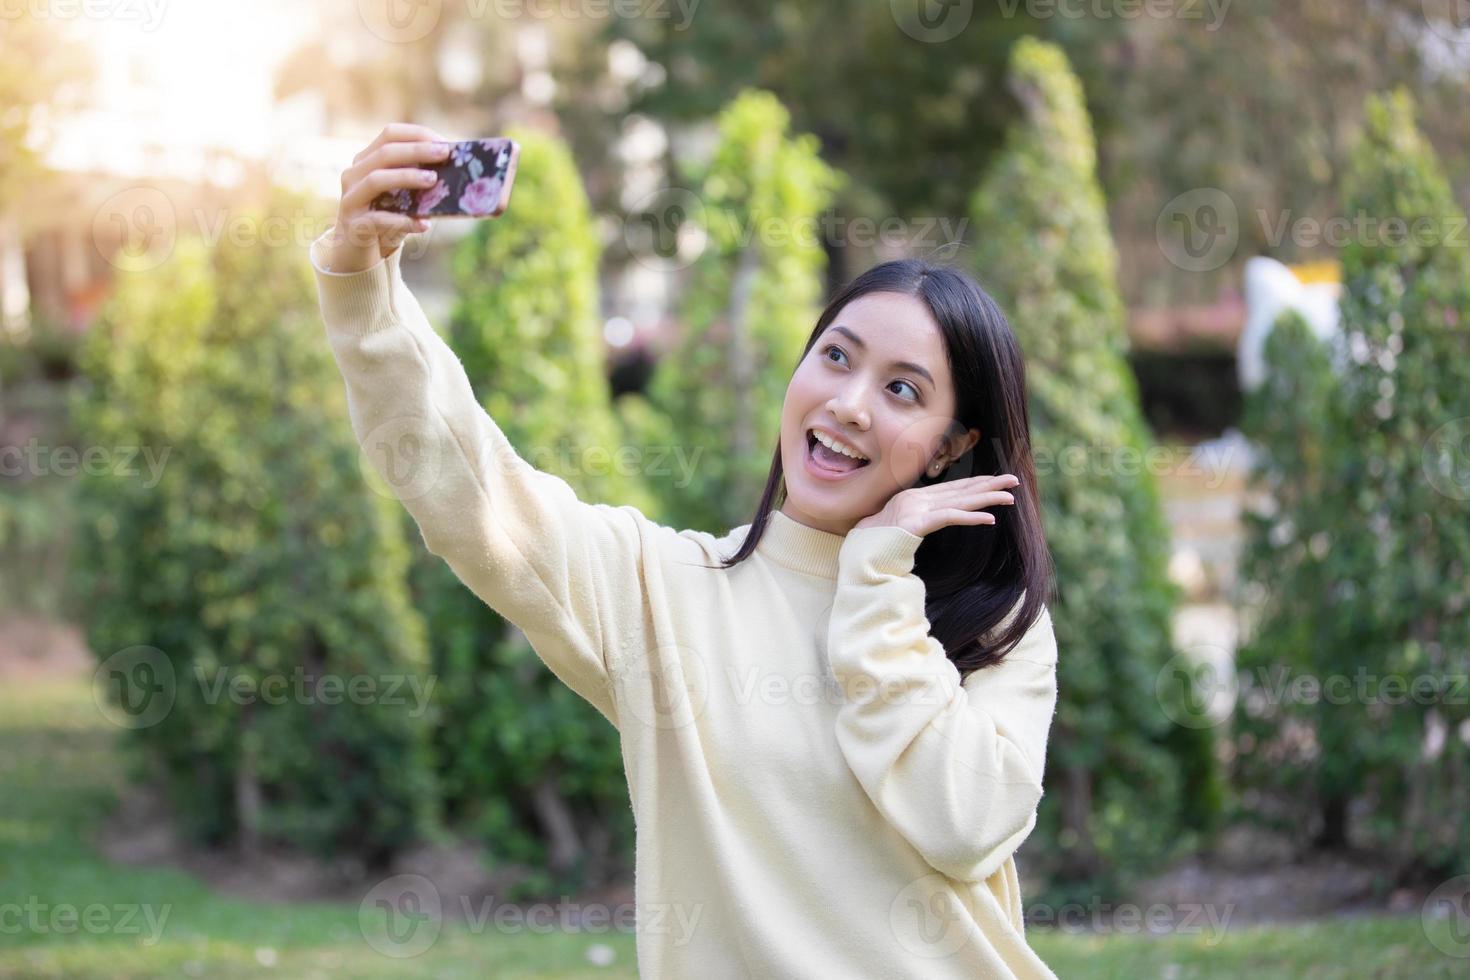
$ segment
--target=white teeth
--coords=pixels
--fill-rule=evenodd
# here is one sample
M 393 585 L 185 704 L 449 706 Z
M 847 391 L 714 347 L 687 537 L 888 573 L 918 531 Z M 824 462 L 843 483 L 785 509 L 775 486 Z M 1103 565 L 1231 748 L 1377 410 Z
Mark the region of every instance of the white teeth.
M 819 430 L 813 430 L 816 439 L 828 448 L 834 451 L 861 461 L 866 461 L 868 458 L 848 448 L 832 439 Z

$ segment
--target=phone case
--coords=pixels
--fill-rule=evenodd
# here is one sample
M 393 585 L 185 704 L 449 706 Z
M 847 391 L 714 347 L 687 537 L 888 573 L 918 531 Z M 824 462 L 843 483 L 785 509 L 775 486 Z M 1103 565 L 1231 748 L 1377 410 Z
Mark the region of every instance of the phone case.
M 505 136 L 453 142 L 450 156 L 438 164 L 418 166 L 436 172 L 440 178 L 434 185 L 422 189 L 398 188 L 381 194 L 373 201 L 373 208 L 421 217 L 497 217 L 507 209 L 519 155 L 519 143 Z

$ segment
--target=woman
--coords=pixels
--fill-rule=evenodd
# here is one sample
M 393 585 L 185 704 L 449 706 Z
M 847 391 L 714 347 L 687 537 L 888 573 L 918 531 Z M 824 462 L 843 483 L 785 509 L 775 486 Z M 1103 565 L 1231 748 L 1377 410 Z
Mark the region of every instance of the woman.
M 581 502 L 567 483 L 524 462 L 476 400 L 459 359 L 434 331 L 400 276 L 401 242 L 425 223 L 368 207 L 381 191 L 419 185 L 420 165 L 442 160 L 437 134 L 418 125 L 392 124 L 344 171 L 337 224 L 310 247 L 329 341 L 347 386 L 353 428 L 377 471 L 414 516 L 426 543 L 480 597 L 523 631 L 550 669 L 618 728 L 636 822 L 637 951 L 641 975 L 652 977 L 1055 977 L 1026 943 L 1014 852 L 1034 827 L 1056 694 L 1056 645 L 1047 606 L 1051 575 L 1030 455 L 1023 361 L 1004 315 L 970 278 L 912 260 L 876 266 L 839 293 L 821 315 L 787 389 L 769 481 L 753 521 L 722 536 L 658 526 L 632 507 Z

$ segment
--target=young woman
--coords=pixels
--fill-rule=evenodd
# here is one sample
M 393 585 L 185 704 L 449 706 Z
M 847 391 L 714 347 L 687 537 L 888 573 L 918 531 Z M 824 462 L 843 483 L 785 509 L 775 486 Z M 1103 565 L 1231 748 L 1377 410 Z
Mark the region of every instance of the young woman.
M 1056 644 L 1047 606 L 1052 576 L 1031 461 L 1023 359 L 1004 315 L 971 278 L 918 260 L 879 264 L 842 290 L 821 314 L 787 388 L 770 476 L 753 521 L 722 536 L 656 525 L 634 508 L 581 501 L 565 481 L 527 465 L 476 400 L 460 360 L 435 332 L 401 278 L 401 241 L 424 224 L 368 207 L 380 191 L 415 186 L 443 137 L 418 125 L 389 125 L 344 173 L 337 224 L 310 247 L 328 339 L 347 386 L 353 428 L 376 469 L 413 515 L 427 544 L 474 593 L 523 630 L 549 669 L 602 712 L 618 730 L 636 822 L 637 953 L 641 975 L 652 977 L 1055 977 L 1026 943 L 1014 853 L 1034 827 L 1056 694 Z

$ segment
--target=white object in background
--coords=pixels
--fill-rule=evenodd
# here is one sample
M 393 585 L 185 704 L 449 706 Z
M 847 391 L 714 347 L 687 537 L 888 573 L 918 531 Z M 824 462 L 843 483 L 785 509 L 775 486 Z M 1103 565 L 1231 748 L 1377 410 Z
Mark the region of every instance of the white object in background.
M 1269 257 L 1255 257 L 1246 262 L 1245 273 L 1246 324 L 1239 340 L 1237 354 L 1238 375 L 1242 391 L 1250 391 L 1265 379 L 1264 346 L 1279 316 L 1287 310 L 1295 310 L 1302 315 L 1318 339 L 1329 344 L 1339 331 L 1339 300 L 1342 285 L 1331 282 L 1304 283 L 1284 264 Z
M 24 342 L 30 335 L 30 300 L 24 244 L 17 220 L 11 215 L 0 215 L 0 336 L 7 336 L 16 343 Z

